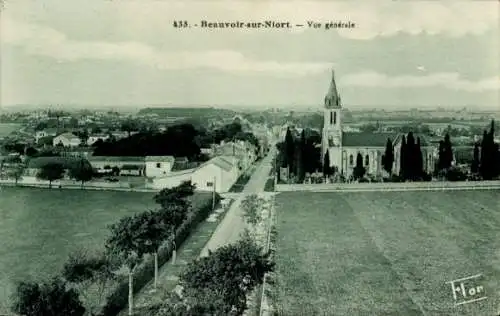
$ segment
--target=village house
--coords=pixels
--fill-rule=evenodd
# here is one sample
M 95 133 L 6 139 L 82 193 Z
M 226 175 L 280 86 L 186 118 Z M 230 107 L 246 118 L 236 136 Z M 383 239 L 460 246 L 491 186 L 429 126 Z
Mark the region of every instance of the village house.
M 226 142 L 222 141 L 219 145 L 214 146 L 214 156 L 233 156 L 237 158 L 238 162 L 238 168 L 243 171 L 247 169 L 256 161 L 257 157 L 256 151 L 256 147 L 250 143 L 245 141 L 238 140 L 234 142 Z
M 145 175 L 148 177 L 159 177 L 164 176 L 172 170 L 175 160 L 174 156 L 145 156 Z
M 92 134 L 88 137 L 87 141 L 87 145 L 91 146 L 92 145 L 99 140 L 105 141 L 109 139 L 109 135 L 105 134 Z
M 214 190 L 219 193 L 228 192 L 231 187 L 237 180 L 240 173 L 237 164 L 237 160 L 235 157 L 217 156 L 202 164 L 196 168 L 182 171 L 168 173 L 163 177 L 159 177 L 152 179 L 148 186 L 151 188 L 157 189 L 170 188 L 178 185 L 184 181 L 190 180 L 196 187 L 196 190 L 205 191 L 210 191 Z
M 145 167 L 145 157 L 125 156 L 90 156 L 88 159 L 93 169 L 97 172 L 102 174 L 110 172 L 113 168 L 117 168 L 120 170 L 120 174 L 128 175 L 132 174 L 139 175 L 144 175 Z
M 66 132 L 54 137 L 53 142 L 53 146 L 60 146 L 69 147 L 71 146 L 75 147 L 80 145 L 81 143 L 81 139 L 77 136 L 72 133 L 68 132 Z
M 61 156 L 65 157 L 84 158 L 88 158 L 93 154 L 94 148 L 89 146 L 84 146 L 86 147 L 64 147 L 62 148 L 58 147 L 54 147 L 54 150 L 57 150 Z
M 191 180 L 196 186 L 198 190 L 207 191 L 215 190 L 217 192 L 228 192 L 231 187 L 237 180 L 240 173 L 237 165 L 230 161 L 235 159 L 222 156 L 217 156 L 199 166 L 192 174 Z
M 40 140 L 40 139 L 48 137 L 55 137 L 57 134 L 57 129 L 52 129 L 48 128 L 40 131 L 36 131 L 35 136 L 35 142 L 38 144 Z

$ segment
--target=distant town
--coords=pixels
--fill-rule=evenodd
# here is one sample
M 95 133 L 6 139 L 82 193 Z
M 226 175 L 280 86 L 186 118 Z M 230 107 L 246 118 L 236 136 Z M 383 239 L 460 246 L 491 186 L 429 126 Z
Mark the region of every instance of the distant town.
M 64 110 L 50 108 L 0 112 L 0 136 L 2 160 L 0 174 L 3 178 L 19 174 L 21 168 L 25 178 L 19 182 L 36 183 L 37 168 L 50 162 L 58 162 L 69 168 L 83 158 L 91 165 L 99 181 L 116 182 L 114 186 L 131 186 L 144 189 L 163 187 L 167 179 L 174 184 L 192 176 L 184 170 L 196 170 L 199 166 L 223 161 L 237 170 L 230 177 L 235 179 L 248 174 L 253 162 L 263 157 L 271 145 L 284 141 L 287 129 L 298 137 L 305 129 L 314 146 L 321 147 L 321 134 L 324 128 L 324 114 L 320 106 L 314 111 L 288 111 L 284 108 L 261 111 L 238 111 L 212 107 L 188 108 L 151 107 L 141 109 L 134 113 L 126 111 L 70 109 Z M 480 141 L 491 120 L 498 119 L 498 112 L 478 112 L 465 108 L 453 111 L 438 108 L 432 111 L 413 109 L 397 111 L 374 110 L 352 111 L 342 106 L 339 113 L 342 117 L 342 131 L 355 138 L 364 135 L 378 135 L 385 147 L 385 135 L 412 132 L 424 137 L 434 158 L 437 156 L 439 142 L 448 134 L 454 150 L 453 164 L 467 169 L 473 161 L 474 144 Z M 320 152 L 311 154 L 317 156 L 307 169 L 312 173 L 321 171 L 325 150 L 319 159 Z M 213 176 L 206 174 L 201 182 L 206 185 Z M 225 184 L 216 190 L 229 189 L 232 185 Z M 184 130 L 182 135 L 176 133 L 179 129 Z M 495 143 L 500 141 L 495 135 Z

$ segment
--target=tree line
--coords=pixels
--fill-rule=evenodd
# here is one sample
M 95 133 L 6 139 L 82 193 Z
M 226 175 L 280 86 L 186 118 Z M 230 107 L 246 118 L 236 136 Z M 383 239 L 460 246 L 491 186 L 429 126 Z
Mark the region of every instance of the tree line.
M 156 132 L 150 131 L 137 133 L 126 138 L 117 140 L 111 139 L 105 141 L 99 140 L 93 144 L 95 156 L 146 156 L 171 155 L 177 157 L 186 157 L 191 161 L 207 160 L 201 153 L 201 148 L 209 148 L 213 144 L 218 144 L 223 140 L 228 141 L 241 140 L 248 141 L 257 147 L 259 143 L 258 139 L 250 132 L 243 132 L 241 124 L 235 123 L 231 123 L 214 130 L 209 130 L 202 128 L 196 128 L 191 124 L 179 124 L 171 126 L 164 132 Z
M 277 144 L 278 150 L 276 165 L 282 168 L 287 168 L 289 172 L 288 178 L 295 176 L 299 182 L 303 181 L 306 173 L 312 173 L 320 170 L 321 165 L 320 162 L 320 149 L 316 146 L 321 143 L 321 137 L 318 132 L 310 129 L 303 129 L 298 138 L 293 135 L 289 127 L 286 132 L 286 133 L 284 142 Z M 278 167 L 277 171 L 278 179 L 280 179 L 280 171 Z
M 123 306 L 123 299 L 117 291 L 106 298 L 106 305 L 101 309 L 102 296 L 107 286 L 117 278 L 117 272 L 122 267 L 127 267 L 128 283 L 128 311 L 131 316 L 134 312 L 134 294 L 138 288 L 134 283 L 134 276 L 144 277 L 144 269 L 141 264 L 147 254 L 154 256 L 154 287 L 157 287 L 159 262 L 158 258 L 164 244 L 172 251 L 172 264 L 175 264 L 178 234 L 187 227 L 194 230 L 192 223 L 195 216 L 189 197 L 193 195 L 195 187 L 189 180 L 176 187 L 162 190 L 154 196 L 155 202 L 161 207 L 157 210 L 145 212 L 123 218 L 116 223 L 109 226 L 110 234 L 105 243 L 105 250 L 97 253 L 77 252 L 69 257 L 60 275 L 46 282 L 23 282 L 19 283 L 14 294 L 13 312 L 28 316 L 82 316 L 86 313 L 93 315 L 116 315 Z M 157 316 L 176 315 L 194 316 L 211 315 L 241 315 L 246 308 L 246 297 L 257 284 L 261 283 L 265 274 L 273 269 L 268 253 L 264 253 L 248 235 L 235 244 L 229 245 L 212 252 L 208 256 L 190 263 L 180 276 L 180 283 L 183 288 L 182 295 L 170 295 L 161 303 L 150 309 L 148 314 Z M 92 283 L 97 290 L 89 293 Z M 142 287 L 147 281 L 141 280 Z

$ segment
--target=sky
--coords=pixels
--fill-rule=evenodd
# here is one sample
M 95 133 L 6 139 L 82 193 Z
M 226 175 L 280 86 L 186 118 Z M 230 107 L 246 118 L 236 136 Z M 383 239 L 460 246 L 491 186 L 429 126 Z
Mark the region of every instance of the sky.
M 211 1 L 113 0 L 62 1 L 6 0 L 3 5 L 0 20 L 0 104 L 5 107 L 19 104 L 113 106 L 126 105 L 143 106 L 163 104 L 181 106 L 203 105 L 214 106 L 290 107 L 305 106 L 322 108 L 334 68 L 338 88 L 344 107 L 351 109 L 368 108 L 432 108 L 436 106 L 478 109 L 500 109 L 500 1 L 494 1 L 374 1 Z M 211 29 L 198 27 L 203 19 L 208 22 L 240 22 L 274 21 L 305 25 L 284 29 Z M 353 28 L 325 29 L 324 24 L 331 22 L 355 23 Z M 173 21 L 188 21 L 190 28 L 174 28 Z M 322 24 L 320 28 L 308 28 L 309 21 Z

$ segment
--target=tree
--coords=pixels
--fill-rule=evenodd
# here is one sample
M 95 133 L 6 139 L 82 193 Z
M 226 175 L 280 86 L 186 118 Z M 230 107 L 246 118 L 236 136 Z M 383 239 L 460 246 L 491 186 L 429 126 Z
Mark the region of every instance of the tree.
M 80 145 L 82 146 L 86 146 L 87 145 L 88 137 L 89 139 L 89 134 L 87 129 L 83 129 L 77 133 L 78 138 L 79 136 L 80 141 Z
M 180 200 L 174 203 L 169 204 L 161 208 L 159 212 L 162 218 L 162 222 L 165 228 L 170 236 L 170 240 L 172 247 L 172 263 L 175 265 L 177 244 L 176 243 L 176 231 L 185 220 L 187 217 L 189 207 L 189 203 L 184 200 Z
M 172 234 L 185 218 L 185 212 L 178 212 L 167 214 L 165 209 L 158 212 L 149 211 L 144 213 L 144 221 L 146 222 L 147 228 L 144 238 L 145 238 L 145 252 L 154 256 L 154 289 L 157 289 L 158 275 L 158 250 L 165 240 L 170 236 L 175 239 L 175 234 Z M 170 215 L 174 216 L 181 214 L 174 221 Z
M 73 289 L 67 289 L 65 282 L 55 277 L 53 280 L 42 284 L 27 282 L 22 282 L 18 284 L 14 296 L 14 303 L 12 307 L 12 311 L 19 314 L 27 316 L 83 316 L 85 312 L 82 302 L 80 301 L 78 292 Z
M 84 184 L 84 183 L 91 180 L 94 174 L 92 167 L 84 162 L 86 161 L 82 159 L 79 163 L 71 168 L 70 167 L 69 173 L 70 177 L 78 181 L 81 181 L 81 187 L 83 190 Z
M 416 171 L 415 170 L 416 159 L 415 154 L 415 139 L 413 134 L 414 133 L 410 131 L 407 136 L 406 140 L 405 155 L 405 169 L 404 173 L 405 177 L 404 176 L 405 180 L 408 179 L 414 180 Z
M 388 173 L 391 174 L 394 160 L 394 155 L 393 146 L 391 141 L 388 137 L 387 141 L 384 155 L 383 156 L 383 162 L 382 160 L 384 170 Z
M 183 181 L 180 185 L 172 188 L 166 188 L 162 189 L 159 193 L 154 196 L 154 201 L 158 204 L 160 204 L 163 208 L 171 204 L 184 204 L 186 198 L 193 195 L 196 187 L 190 180 L 187 181 Z
M 93 128 L 92 126 L 91 133 L 94 134 L 98 134 L 102 133 L 102 129 L 98 126 L 94 126 Z
M 31 147 L 27 147 L 25 151 L 26 156 L 31 157 L 33 157 L 37 155 L 38 152 L 39 151 L 34 148 L 30 146 Z
M 297 172 L 296 172 L 298 179 L 299 183 L 303 182 L 305 177 L 306 159 L 306 147 L 305 132 L 306 131 L 302 130 L 300 139 L 297 145 L 296 152 L 297 159 L 296 166 Z
M 423 158 L 422 153 L 421 146 L 421 142 L 419 137 L 417 137 L 417 141 L 414 148 L 415 152 L 415 165 L 414 172 L 413 176 L 414 180 L 421 180 L 423 176 L 424 172 Z
M 473 151 L 473 160 L 471 164 L 471 173 L 473 174 L 477 174 L 479 171 L 480 160 L 479 153 L 479 144 L 477 143 L 475 143 Z
M 329 152 L 327 151 L 324 156 L 323 167 L 323 173 L 324 177 L 328 177 L 331 176 L 332 172 L 332 169 L 330 165 Z
M 246 295 L 258 284 L 262 283 L 265 274 L 273 270 L 274 266 L 269 257 L 269 253 L 263 253 L 262 248 L 258 247 L 252 239 L 248 236 L 243 238 L 236 243 L 222 247 L 213 252 L 209 252 L 209 255 L 196 260 L 188 265 L 185 271 L 181 274 L 180 279 L 181 284 L 184 288 L 188 298 L 192 296 L 191 305 L 194 302 L 204 302 L 209 304 L 220 312 L 216 315 L 230 315 L 232 310 L 236 310 L 236 315 L 241 315 L 246 308 Z
M 16 165 L 15 167 L 10 170 L 9 171 L 8 176 L 15 179 L 15 184 L 17 187 L 18 182 L 22 177 L 22 176 L 24 173 L 24 167 L 21 165 Z
M 121 130 L 127 132 L 129 137 L 131 136 L 131 132 L 133 131 L 137 131 L 139 128 L 137 122 L 136 122 L 133 120 L 129 119 L 122 123 L 121 128 Z
M 407 148 L 406 137 L 404 134 L 402 137 L 402 142 L 400 150 L 400 177 L 404 179 L 406 179 L 406 169 L 407 163 L 406 161 L 407 157 L 406 152 L 407 154 Z
M 356 164 L 353 170 L 353 176 L 355 179 L 359 179 L 363 178 L 366 172 L 366 170 L 363 165 L 363 158 L 361 154 L 362 153 L 358 153 L 356 159 Z
M 489 140 L 489 136 L 488 131 L 484 130 L 482 139 L 481 144 L 480 167 L 480 174 L 482 178 L 486 180 L 490 179 L 490 153 L 491 143 Z
M 109 281 L 113 280 L 115 277 L 114 271 L 117 267 L 115 262 L 114 262 L 104 253 L 90 254 L 85 250 L 81 250 L 71 254 L 63 267 L 62 275 L 66 281 L 74 284 L 80 288 L 80 294 L 85 297 L 86 308 L 91 315 L 95 309 L 100 307 L 105 288 Z M 94 292 L 90 292 L 90 285 L 93 283 L 97 283 L 97 288 Z
M 450 135 L 448 134 L 446 134 L 444 140 L 444 159 L 443 163 L 444 163 L 443 167 L 446 168 L 450 168 L 453 161 L 453 154 L 452 145 L 450 139 Z
M 128 269 L 129 289 L 128 301 L 129 309 L 129 315 L 133 315 L 134 302 L 133 299 L 133 275 L 135 268 L 147 253 L 150 242 L 149 238 L 149 226 L 148 228 L 149 219 L 147 214 L 144 213 L 122 218 L 119 222 L 109 226 L 111 233 L 106 242 L 106 246 L 107 254 L 112 258 L 120 261 L 126 265 Z
M 483 179 L 488 180 L 494 179 L 496 177 L 500 174 L 500 166 L 498 160 L 500 155 L 499 150 L 498 144 L 496 144 L 494 139 L 495 133 L 494 121 L 492 120 L 489 132 L 484 131 L 483 136 L 482 143 L 481 141 L 480 173 Z
M 243 215 L 246 221 L 252 228 L 253 233 L 255 234 L 255 228 L 261 220 L 261 216 L 260 211 L 264 202 L 262 198 L 261 198 L 256 194 L 252 194 L 246 196 L 241 203 L 241 207 L 243 211 Z
M 287 130 L 285 138 L 285 157 L 286 165 L 289 169 L 289 173 L 293 171 L 294 171 L 294 166 L 295 148 L 295 144 L 294 139 L 289 128 L 287 128 Z
M 41 167 L 37 176 L 40 179 L 49 181 L 49 188 L 51 188 L 52 182 L 52 181 L 60 179 L 62 179 L 65 171 L 63 165 L 59 163 L 53 162 L 51 162 L 46 164 Z

